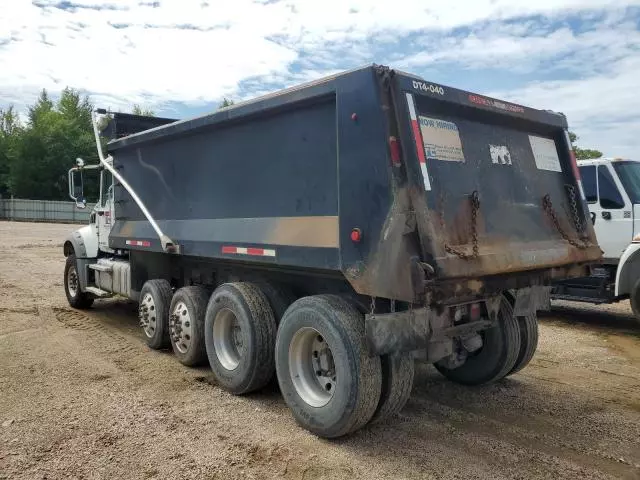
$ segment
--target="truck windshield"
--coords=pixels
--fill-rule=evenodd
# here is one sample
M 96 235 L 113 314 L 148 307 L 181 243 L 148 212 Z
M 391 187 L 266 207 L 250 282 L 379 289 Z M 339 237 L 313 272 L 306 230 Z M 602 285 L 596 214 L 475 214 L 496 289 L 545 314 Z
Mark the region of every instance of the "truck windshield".
M 613 167 L 620 179 L 630 199 L 633 204 L 640 204 L 640 162 L 636 161 L 619 161 L 617 162 L 612 162 Z

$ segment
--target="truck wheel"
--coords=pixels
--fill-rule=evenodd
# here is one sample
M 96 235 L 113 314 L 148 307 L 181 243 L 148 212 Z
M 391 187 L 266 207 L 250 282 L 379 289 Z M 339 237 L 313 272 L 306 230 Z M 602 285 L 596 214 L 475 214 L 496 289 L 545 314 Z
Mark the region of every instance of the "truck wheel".
M 520 333 L 520 348 L 516 362 L 508 375 L 514 374 L 526 367 L 533 357 L 537 349 L 538 341 L 538 324 L 536 315 L 531 315 L 527 316 L 521 316 L 517 317 Z M 515 298 L 511 292 L 506 292 L 505 296 L 513 307 L 515 305 Z
M 630 302 L 632 309 L 634 315 L 637 321 L 640 321 L 640 278 L 635 283 L 631 291 L 630 296 Z
M 483 342 L 482 348 L 469 354 L 464 364 L 455 368 L 448 368 L 440 362 L 435 363 L 436 369 L 447 378 L 452 381 L 466 385 L 478 385 L 491 383 L 499 380 L 506 376 L 514 367 L 520 351 L 520 329 L 518 323 L 513 314 L 513 309 L 509 301 L 503 295 L 498 316 L 497 325 L 480 332 Z
M 67 299 L 70 306 L 77 309 L 88 309 L 93 303 L 95 299 L 91 297 L 86 293 L 81 291 L 78 274 L 76 257 L 73 253 L 67 257 L 64 272 L 64 288 Z
M 382 389 L 380 399 L 376 410 L 370 423 L 377 423 L 382 422 L 394 416 L 400 412 L 408 400 L 410 396 L 413 385 L 414 375 L 414 357 L 410 354 L 381 355 L 382 381 Z
M 205 315 L 205 338 L 206 352 L 215 377 L 220 386 L 234 394 L 245 394 L 263 387 L 268 383 L 274 372 L 274 349 L 276 333 L 276 324 L 273 312 L 266 296 L 257 286 L 249 283 L 233 283 L 222 285 L 215 290 L 209 301 Z
M 145 282 L 140 292 L 139 313 L 139 320 L 145 334 L 147 345 L 153 349 L 162 349 L 167 348 L 170 344 L 168 330 L 169 314 L 172 296 L 172 290 L 168 281 L 161 279 L 153 279 Z
M 370 357 L 366 347 L 363 316 L 347 301 L 332 294 L 300 298 L 290 306 L 281 321 L 276 340 L 276 368 L 279 385 L 284 398 L 298 424 L 320 437 L 333 438 L 345 435 L 362 427 L 371 419 L 378 405 L 381 394 L 382 378 L 380 356 Z
M 273 312 L 276 323 L 278 325 L 286 310 L 296 299 L 292 292 L 287 288 L 276 283 L 266 282 L 257 282 L 255 284 L 266 296 Z
M 174 353 L 180 362 L 187 366 L 198 366 L 206 360 L 206 353 L 204 335 L 204 318 L 209 296 L 207 290 L 200 286 L 186 286 L 177 290 L 173 296 L 170 307 L 169 326 L 169 335 Z

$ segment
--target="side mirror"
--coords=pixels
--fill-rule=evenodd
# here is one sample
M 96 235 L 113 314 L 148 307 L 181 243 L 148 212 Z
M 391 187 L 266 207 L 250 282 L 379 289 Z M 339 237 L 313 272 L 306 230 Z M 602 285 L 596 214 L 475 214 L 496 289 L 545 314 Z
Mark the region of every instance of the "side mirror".
M 592 225 L 595 225 L 596 217 L 596 216 L 595 212 L 590 212 L 591 219 L 592 223 Z
M 84 167 L 84 160 L 82 158 L 78 157 L 77 159 L 76 157 L 76 163 L 78 168 L 80 168 Z
M 69 170 L 68 174 L 69 178 L 69 195 L 71 199 L 75 201 L 76 207 L 79 209 L 86 209 L 86 200 L 83 193 L 83 174 L 82 170 L 76 167 Z M 79 173 L 79 181 L 78 185 L 76 185 L 76 173 Z M 84 165 L 83 159 L 77 159 L 77 163 L 81 163 Z

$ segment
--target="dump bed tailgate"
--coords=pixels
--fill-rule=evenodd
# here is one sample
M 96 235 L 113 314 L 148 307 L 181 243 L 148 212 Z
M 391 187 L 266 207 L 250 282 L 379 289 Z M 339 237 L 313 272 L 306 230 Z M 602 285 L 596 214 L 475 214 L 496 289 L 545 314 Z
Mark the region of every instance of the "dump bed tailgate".
M 600 258 L 600 251 L 584 205 L 582 191 L 567 135 L 565 117 L 559 114 L 528 108 L 401 76 L 396 92 L 403 129 L 407 171 L 420 193 L 414 200 L 418 225 L 424 249 L 425 261 L 434 264 L 438 277 L 461 277 L 494 275 L 594 261 Z

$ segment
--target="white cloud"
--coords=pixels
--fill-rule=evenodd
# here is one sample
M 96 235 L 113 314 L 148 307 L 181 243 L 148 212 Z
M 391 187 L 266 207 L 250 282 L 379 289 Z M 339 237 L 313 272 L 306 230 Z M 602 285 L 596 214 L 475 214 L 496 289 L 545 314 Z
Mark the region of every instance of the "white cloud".
M 605 146 L 607 150 L 640 152 L 633 136 L 619 133 L 624 115 L 635 117 L 640 105 L 633 97 L 633 83 L 639 72 L 637 59 L 640 42 L 637 19 L 625 19 L 625 8 L 640 4 L 640 0 L 460 0 L 456 2 L 426 2 L 422 0 L 285 0 L 277 2 L 242 0 L 158 0 L 158 9 L 149 5 L 154 1 L 124 0 L 71 0 L 72 8 L 57 8 L 58 0 L 17 0 L 0 1 L 0 107 L 14 102 L 19 108 L 32 102 L 42 87 L 55 93 L 68 85 L 89 92 L 97 104 L 124 109 L 137 102 L 157 108 L 174 101 L 193 106 L 211 104 L 224 95 L 246 97 L 332 73 L 339 68 L 389 60 L 420 75 L 422 68 L 440 66 L 454 71 L 495 69 L 497 78 L 502 72 L 528 74 L 540 71 L 549 76 L 571 73 L 579 79 L 534 83 L 509 91 L 497 91 L 498 95 L 539 107 L 565 111 L 585 143 Z M 591 23 L 587 31 L 563 21 L 569 13 Z M 249 80 L 249 86 L 239 92 L 238 83 Z M 375 52 L 388 58 L 375 58 Z
M 578 144 L 586 148 L 597 148 L 607 156 L 619 156 L 640 159 L 640 143 L 638 139 L 640 128 L 640 98 L 637 93 L 640 75 L 640 55 L 619 59 L 612 63 L 607 70 L 599 74 L 572 80 L 559 80 L 533 83 L 518 90 L 490 92 L 490 95 L 521 103 L 562 112 L 567 116 L 570 126 L 580 137 Z

